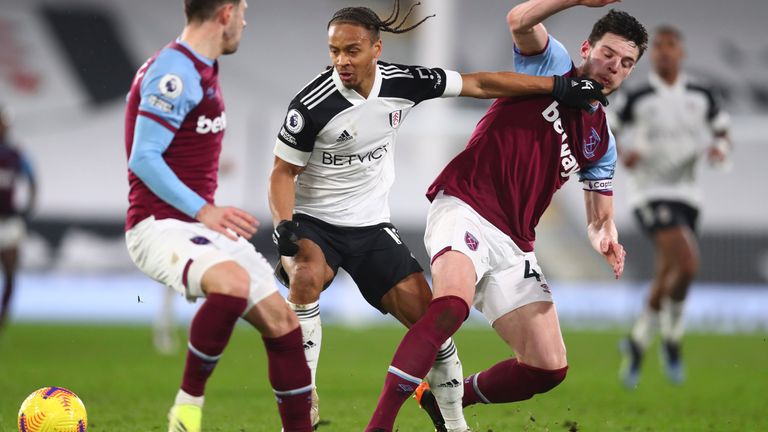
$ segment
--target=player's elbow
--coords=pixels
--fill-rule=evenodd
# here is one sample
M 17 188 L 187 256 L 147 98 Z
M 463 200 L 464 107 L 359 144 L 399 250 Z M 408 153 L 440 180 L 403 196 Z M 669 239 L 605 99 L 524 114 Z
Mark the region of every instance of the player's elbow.
M 530 28 L 525 26 L 524 19 L 524 4 L 520 4 L 509 11 L 506 17 L 506 20 L 510 30 L 513 33 L 518 33 L 523 32 L 526 30 L 530 31 Z
M 148 153 L 144 152 L 139 152 L 133 151 L 128 161 L 128 169 L 141 179 L 146 178 L 150 169 L 152 159 L 152 155 Z

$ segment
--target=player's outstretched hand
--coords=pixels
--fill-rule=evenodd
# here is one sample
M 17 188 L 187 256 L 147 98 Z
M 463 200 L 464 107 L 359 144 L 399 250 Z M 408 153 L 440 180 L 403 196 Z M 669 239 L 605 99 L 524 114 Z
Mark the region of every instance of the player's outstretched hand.
M 277 247 L 280 255 L 292 257 L 298 253 L 299 247 L 297 243 L 299 239 L 298 230 L 298 225 L 293 220 L 282 220 L 277 225 L 273 233 L 273 241 Z
M 591 103 L 595 100 L 599 102 L 604 106 L 608 106 L 608 100 L 602 92 L 603 85 L 591 79 L 578 77 L 569 77 L 558 75 L 553 77 L 554 81 L 552 94 L 556 100 L 572 108 L 579 108 L 588 111 L 592 110 Z
M 616 280 L 622 275 L 624 267 L 626 253 L 623 247 L 620 243 L 612 241 L 610 238 L 603 238 L 600 243 L 600 252 L 606 259 L 613 269 Z
M 249 239 L 256 233 L 259 223 L 257 219 L 245 211 L 238 208 L 225 206 L 221 207 L 209 204 L 205 204 L 197 214 L 195 218 L 207 227 L 226 236 L 232 240 L 237 240 L 237 235 Z

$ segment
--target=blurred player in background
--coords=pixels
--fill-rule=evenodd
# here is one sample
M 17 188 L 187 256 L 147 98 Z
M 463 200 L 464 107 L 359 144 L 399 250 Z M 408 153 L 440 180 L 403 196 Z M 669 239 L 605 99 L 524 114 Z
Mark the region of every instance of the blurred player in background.
M 186 25 L 180 37 L 153 56 L 138 70 L 127 100 L 125 141 L 129 172 L 129 207 L 126 222 L 126 243 L 132 260 L 147 275 L 185 295 L 190 300 L 206 297 L 191 323 L 186 365 L 181 386 L 169 415 L 169 432 L 200 432 L 205 385 L 228 342 L 238 318 L 242 317 L 262 333 L 268 359 L 269 378 L 276 397 L 284 431 L 310 431 L 311 379 L 304 355 L 298 320 L 277 290 L 270 266 L 247 240 L 256 232 L 257 222 L 253 216 L 239 208 L 218 206 L 214 202 L 222 140 L 227 125 L 224 104 L 218 78 L 218 57 L 237 51 L 245 22 L 246 0 L 185 0 Z
M 3 282 L 2 299 L 0 305 L 0 331 L 9 318 L 10 307 L 18 264 L 19 247 L 26 234 L 26 224 L 36 200 L 36 181 L 30 164 L 21 151 L 10 143 L 9 132 L 11 121 L 9 111 L 0 105 L 0 263 L 3 273 Z M 16 201 L 16 193 L 17 183 L 20 178 L 24 179 L 28 182 L 29 192 L 25 205 L 20 209 Z
M 665 26 L 656 30 L 650 53 L 653 67 L 647 83 L 627 93 L 616 109 L 618 120 L 611 123 L 615 130 L 627 129 L 621 136 L 621 160 L 627 168 L 629 183 L 629 199 L 639 224 L 654 243 L 656 251 L 656 271 L 645 308 L 637 320 L 629 336 L 620 343 L 624 357 L 620 377 L 628 388 L 637 386 L 643 355 L 660 328 L 662 339 L 661 350 L 667 376 L 674 383 L 680 383 L 685 379 L 681 359 L 680 344 L 683 333 L 683 309 L 690 285 L 699 267 L 699 251 L 695 234 L 701 195 L 696 183 L 697 162 L 706 157 L 714 164 L 724 164 L 732 145 L 728 135 L 729 120 L 726 113 L 722 111 L 711 89 L 693 82 L 681 69 L 684 56 L 683 36 L 676 28 Z
M 424 402 L 423 380 L 440 345 L 462 326 L 473 303 L 516 355 L 463 380 L 463 405 L 517 402 L 551 390 L 565 379 L 568 363 L 552 294 L 534 254 L 535 227 L 556 191 L 577 172 L 584 189 L 588 238 L 593 248 L 606 259 L 616 278 L 622 275 L 625 255 L 613 219 L 612 179 L 617 157 L 615 143 L 601 106 L 596 103 L 586 111 L 565 107 L 550 96 L 533 97 L 497 99 L 478 124 L 465 150 L 451 161 L 429 188 L 427 195 L 431 202 L 424 242 L 431 258 L 434 298 L 423 316 L 406 334 L 392 360 L 376 410 L 367 427 L 368 432 L 391 431 L 398 411 L 416 386 L 420 386 L 421 406 L 434 413 L 435 408 Z M 580 5 L 599 7 L 614 1 L 572 1 L 532 0 L 514 7 L 506 16 L 515 46 L 514 60 L 516 71 L 536 75 L 569 75 L 591 77 L 603 85 L 605 94 L 615 91 L 628 76 L 645 49 L 648 37 L 644 28 L 633 16 L 613 10 L 596 22 L 587 40 L 581 44 L 581 66 L 575 66 L 563 45 L 548 33 L 541 21 L 569 7 Z
M 277 138 L 269 192 L 277 245 L 282 258 L 277 274 L 290 289 L 288 298 L 301 323 L 308 362 L 313 372 L 313 384 L 321 345 L 321 326 L 318 301 L 322 290 L 331 283 L 340 267 L 351 275 L 367 302 L 383 313 L 390 313 L 408 328 L 422 315 L 432 297 L 422 269 L 391 223 L 388 196 L 394 180 L 394 146 L 399 127 L 414 106 L 427 99 L 462 96 L 485 98 L 534 94 L 554 95 L 565 103 L 588 106 L 588 100 L 603 97 L 594 82 L 572 80 L 561 77 L 535 77 L 509 73 L 481 73 L 461 74 L 436 68 L 391 64 L 379 60 L 382 50 L 381 32 L 404 33 L 424 22 L 427 18 L 410 27 L 402 27 L 413 7 L 400 19 L 400 2 L 396 0 L 393 13 L 384 21 L 367 7 L 347 7 L 336 12 L 328 24 L 329 49 L 333 67 L 323 72 L 300 91 L 290 103 L 284 124 Z M 443 341 L 429 377 L 447 421 L 465 431 L 466 426 L 461 407 L 463 373 L 455 346 L 450 338 Z M 313 424 L 319 421 L 316 402 L 313 408 Z

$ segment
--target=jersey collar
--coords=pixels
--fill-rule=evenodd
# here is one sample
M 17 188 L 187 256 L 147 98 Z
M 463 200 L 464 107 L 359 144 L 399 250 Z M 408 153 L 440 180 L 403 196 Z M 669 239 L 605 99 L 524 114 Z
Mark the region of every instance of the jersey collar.
M 674 92 L 681 92 L 685 89 L 688 79 L 686 75 L 682 72 L 679 73 L 677 78 L 674 84 L 668 85 L 659 75 L 654 72 L 649 72 L 649 81 L 652 86 L 658 90 Z
M 377 62 L 374 82 L 370 93 L 367 99 L 363 97 L 357 92 L 354 90 L 346 88 L 343 84 L 336 69 L 333 69 L 332 78 L 337 89 L 352 105 L 359 105 L 363 103 L 367 100 L 378 98 L 382 82 L 382 76 L 379 63 Z

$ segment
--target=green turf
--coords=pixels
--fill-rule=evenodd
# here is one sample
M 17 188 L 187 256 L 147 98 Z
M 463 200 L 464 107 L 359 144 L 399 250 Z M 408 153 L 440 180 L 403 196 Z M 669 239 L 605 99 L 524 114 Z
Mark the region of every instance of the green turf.
M 474 406 L 465 411 L 474 432 L 538 431 L 768 431 L 768 343 L 765 335 L 689 335 L 685 347 L 689 380 L 682 388 L 667 384 L 659 368 L 654 349 L 647 362 L 639 389 L 630 393 L 619 386 L 616 372 L 619 361 L 616 346 L 620 334 L 607 332 L 565 332 L 570 364 L 568 379 L 554 391 L 525 402 L 494 406 Z M 114 432 L 165 431 L 165 416 L 177 388 L 184 354 L 163 358 L 151 348 L 149 327 L 10 325 L 0 336 L 0 431 L 16 431 L 16 417 L 19 404 L 34 389 L 50 385 L 64 386 L 80 394 L 89 412 L 89 430 Z M 395 326 L 358 330 L 326 326 L 318 382 L 321 399 L 322 431 L 362 431 L 376 402 L 386 367 L 403 331 Z M 266 379 L 265 357 L 257 334 L 240 326 L 208 387 L 204 423 L 205 431 L 277 432 L 280 428 L 275 404 Z M 490 329 L 462 329 L 456 337 L 466 374 L 484 368 L 510 354 Z M 395 423 L 401 432 L 430 431 L 428 418 L 409 400 Z

